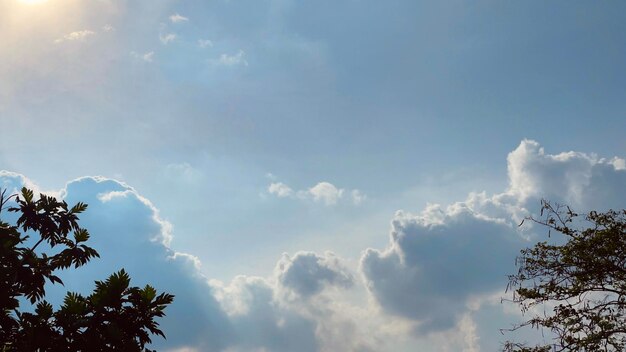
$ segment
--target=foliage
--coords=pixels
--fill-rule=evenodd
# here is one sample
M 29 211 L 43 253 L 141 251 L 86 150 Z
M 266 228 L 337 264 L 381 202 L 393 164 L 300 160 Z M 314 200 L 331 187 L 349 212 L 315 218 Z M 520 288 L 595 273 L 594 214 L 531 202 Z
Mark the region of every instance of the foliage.
M 70 208 L 66 202 L 42 194 L 36 200 L 32 191 L 23 187 L 20 195 L 5 197 L 7 190 L 0 192 L 0 213 L 11 198 L 15 198 L 15 205 L 7 210 L 19 215 L 14 226 L 0 220 L 0 351 L 142 351 L 151 341 L 150 334 L 164 336 L 154 319 L 163 316 L 165 307 L 173 301 L 173 296 L 165 293 L 158 294 L 150 285 L 143 288 L 130 286 L 130 277 L 123 269 L 103 281 L 96 281 L 96 288 L 87 298 L 77 293 L 68 292 L 60 308 L 56 310 L 44 299 L 46 282 L 64 284 L 56 274 L 60 270 L 81 267 L 98 255 L 97 251 L 85 244 L 89 239 L 89 232 L 78 225 L 78 215 L 87 209 L 87 204 L 79 203 Z M 26 299 L 35 310 L 29 313 L 20 306 Z M 38 238 L 32 239 L 27 234 L 37 234 Z
M 510 276 L 507 290 L 513 290 L 513 302 L 519 304 L 523 313 L 533 313 L 532 318 L 516 326 L 512 330 L 526 326 L 549 329 L 555 335 L 555 344 L 531 347 L 509 342 L 505 346 L 505 351 L 624 351 L 626 344 L 626 210 L 616 211 L 610 210 L 603 213 L 591 211 L 582 219 L 567 206 L 553 205 L 543 200 L 541 219 L 528 218 L 549 229 L 549 234 L 556 232 L 564 236 L 565 242 L 560 245 L 544 241 L 522 251 L 516 262 L 518 273 Z M 536 315 L 537 310 L 544 312 Z

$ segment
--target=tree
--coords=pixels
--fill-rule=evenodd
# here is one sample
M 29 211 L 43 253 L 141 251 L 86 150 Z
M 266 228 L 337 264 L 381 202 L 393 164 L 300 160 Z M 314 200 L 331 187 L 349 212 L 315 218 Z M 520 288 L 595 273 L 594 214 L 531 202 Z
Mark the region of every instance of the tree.
M 504 351 L 624 351 L 626 346 L 626 210 L 601 212 L 591 211 L 582 218 L 567 206 L 555 205 L 542 201 L 541 219 L 527 218 L 533 222 L 548 228 L 550 236 L 553 231 L 563 236 L 552 243 L 544 241 L 522 251 L 516 262 L 519 272 L 510 276 L 507 290 L 513 290 L 513 301 L 519 305 L 524 314 L 543 310 L 541 314 L 534 313 L 530 319 L 509 329 L 513 331 L 526 326 L 549 329 L 554 334 L 554 343 L 548 345 L 528 347 L 523 344 L 509 342 L 505 344 Z
M 45 286 L 47 281 L 53 284 L 64 284 L 57 274 L 59 270 L 81 267 L 100 254 L 85 243 L 89 240 L 89 232 L 78 225 L 78 215 L 87 209 L 87 204 L 79 203 L 70 208 L 67 203 L 41 193 L 36 200 L 33 191 L 23 188 L 20 195 L 6 196 L 6 190 L 0 192 L 0 214 L 13 197 L 16 204 L 7 210 L 18 215 L 15 226 L 0 220 L 0 351 L 144 351 L 146 345 L 150 343 L 152 334 L 165 337 L 155 319 L 164 316 L 164 310 L 173 300 L 174 296 L 166 293 L 157 294 L 156 290 L 147 284 L 144 288 L 130 287 L 130 277 L 123 269 L 103 281 L 97 281 L 93 293 L 86 297 L 69 291 L 58 311 L 45 299 Z M 28 309 L 22 308 L 25 302 Z M 35 234 L 39 237 L 31 238 Z

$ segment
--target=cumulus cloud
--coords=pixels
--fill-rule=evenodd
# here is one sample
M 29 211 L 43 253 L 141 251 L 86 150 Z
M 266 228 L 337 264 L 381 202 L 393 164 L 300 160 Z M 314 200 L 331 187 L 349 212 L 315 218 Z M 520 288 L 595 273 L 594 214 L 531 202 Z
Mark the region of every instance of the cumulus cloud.
M 392 221 L 389 247 L 384 250 L 368 249 L 361 259 L 361 268 L 368 290 L 381 306 L 390 313 L 418 321 L 422 331 L 441 330 L 453 327 L 471 297 L 491 292 L 502 287 L 502 281 L 513 269 L 512 261 L 523 244 L 513 225 L 477 214 L 463 204 L 456 204 L 445 209 L 438 206 L 431 206 L 418 215 L 398 212 Z
M 293 195 L 294 193 L 292 189 L 288 186 L 286 184 L 279 182 L 275 182 L 277 183 L 271 183 L 269 187 L 268 186 L 268 191 L 269 193 L 281 198 L 285 197 L 289 197 Z
M 82 201 L 90 205 L 80 222 L 92 233 L 91 243 L 102 256 L 83 268 L 62 273 L 66 287 L 52 286 L 47 289 L 53 302 L 59 302 L 66 290 L 85 292 L 90 291 L 93 280 L 105 278 L 113 271 L 125 267 L 138 285 L 152 283 L 159 290 L 175 294 L 177 298 L 162 321 L 168 340 L 155 340 L 155 349 L 174 351 L 366 351 L 398 350 L 392 343 L 412 336 L 439 336 L 448 350 L 478 351 L 481 347 L 480 328 L 472 317 L 485 301 L 503 290 L 519 249 L 529 245 L 517 223 L 545 193 L 558 199 L 603 204 L 602 200 L 614 203 L 615 207 L 624 207 L 626 183 L 622 158 L 604 159 L 582 153 L 546 154 L 536 142 L 524 141 L 508 157 L 510 186 L 500 194 L 472 193 L 463 201 L 446 206 L 430 205 L 417 214 L 400 211 L 392 219 L 388 245 L 383 249 L 365 249 L 357 270 L 332 253 L 297 252 L 280 258 L 271 276 L 266 278 L 241 275 L 226 283 L 209 279 L 202 274 L 200 260 L 193 253 L 184 253 L 171 249 L 174 227 L 163 219 L 154 205 L 128 184 L 101 177 L 83 177 L 70 182 L 56 194 L 71 203 Z M 0 185 L 14 192 L 24 185 L 36 189 L 36 184 L 20 174 L 0 171 Z M 315 189 L 321 202 L 354 194 L 351 190 L 340 192 L 339 187 L 316 186 L 303 191 Z M 296 199 L 299 193 L 284 185 L 276 185 L 270 193 Z M 353 298 L 366 293 L 375 305 Z M 186 170 L 186 165 L 182 164 L 171 168 Z M 313 193 L 306 198 L 314 201 Z
M 234 328 L 235 338 L 230 350 L 239 351 L 263 350 L 272 351 L 318 351 L 319 347 L 315 334 L 316 325 L 315 321 L 282 306 L 275 299 L 273 285 L 265 279 L 256 277 L 238 276 L 227 286 L 213 280 L 212 285 L 215 291 L 215 295 L 226 311 Z
M 201 48 L 213 47 L 213 43 L 211 40 L 205 39 L 199 39 L 197 42 L 198 46 Z
M 225 53 L 221 54 L 219 58 L 213 61 L 216 65 L 231 66 L 237 66 L 239 65 L 248 66 L 248 62 L 245 58 L 245 52 L 242 50 L 240 50 L 235 54 L 230 55 Z
M 626 189 L 614 187 L 626 183 L 625 161 L 621 158 L 605 159 L 593 154 L 569 151 L 553 155 L 545 153 L 544 149 L 536 141 L 524 140 L 508 157 L 508 171 L 510 182 L 508 193 L 514 196 L 521 202 L 533 201 L 538 198 L 544 198 L 569 204 L 577 208 L 598 209 L 621 206 L 626 195 Z
M 133 51 L 133 52 L 130 53 L 131 57 L 132 57 L 137 60 L 149 63 L 152 63 L 154 59 L 154 52 L 152 51 L 141 54 Z
M 174 41 L 177 37 L 177 35 L 172 33 L 168 33 L 166 34 L 160 34 L 159 36 L 159 40 L 160 40 L 162 44 L 166 45 Z
M 189 21 L 189 19 L 177 13 L 174 14 L 169 17 L 169 18 L 172 23 L 178 23 L 185 22 Z
M 22 187 L 26 187 L 32 189 L 36 192 L 40 192 L 40 191 L 37 185 L 23 175 L 21 174 L 4 170 L 0 170 L 0 190 L 6 190 L 8 194 L 14 194 L 18 193 Z
M 365 201 L 367 197 L 364 193 L 356 189 L 349 191 L 337 187 L 331 183 L 323 181 L 307 189 L 295 191 L 287 185 L 281 182 L 273 182 L 268 187 L 268 193 L 276 196 L 280 198 L 290 198 L 304 200 L 310 200 L 314 202 L 321 203 L 327 206 L 331 206 L 335 205 L 340 201 L 347 198 L 351 199 L 351 200 L 354 205 L 358 205 Z
M 170 247 L 173 229 L 172 225 L 162 219 L 157 208 L 133 188 L 121 182 L 101 177 L 83 177 L 67 183 L 65 187 L 55 193 L 71 204 L 79 201 L 89 203 L 89 208 L 81 217 L 81 224 L 91 232 L 90 244 L 99 251 L 101 257 L 83 268 L 60 273 L 66 287 L 49 286 L 47 297 L 58 304 L 66 290 L 85 293 L 92 289 L 93 280 L 106 278 L 112 271 L 125 268 L 138 286 L 149 282 L 161 291 L 166 291 L 176 296 L 175 303 L 168 307 L 166 317 L 161 320 L 163 330 L 167 332 L 168 340 L 155 339 L 154 347 L 160 350 L 179 351 L 330 351 L 334 350 L 327 336 L 319 335 L 324 331 L 336 329 L 330 325 L 339 318 L 329 319 L 329 314 L 313 313 L 296 301 L 300 297 L 318 295 L 327 287 L 349 287 L 353 279 L 335 256 L 329 253 L 322 256 L 311 253 L 298 253 L 291 257 L 285 254 L 277 265 L 276 276 L 268 279 L 259 277 L 239 276 L 226 285 L 207 278 L 200 272 L 201 262 L 195 255 L 175 251 Z M 0 175 L 0 185 L 13 192 L 25 186 L 37 189 L 36 185 L 23 175 L 2 171 Z M 287 291 L 295 292 L 288 303 L 283 300 Z
M 490 196 L 485 193 L 471 193 L 465 200 L 446 207 L 431 204 L 417 216 L 401 211 L 392 219 L 389 246 L 384 249 L 367 249 L 361 259 L 360 269 L 371 295 L 384 311 L 413 320 L 418 324 L 418 332 L 439 331 L 452 328 L 468 309 L 469 302 L 503 288 L 506 283 L 506 275 L 514 272 L 513 259 L 521 248 L 531 245 L 524 233 L 528 228 L 516 226 L 521 220 L 539 208 L 541 198 L 572 205 L 576 210 L 587 211 L 592 209 L 621 208 L 626 207 L 626 171 L 621 167 L 623 158 L 603 159 L 591 154 L 572 152 L 549 155 L 536 141 L 524 140 L 508 157 L 509 186 L 504 192 Z M 476 345 L 477 338 L 471 338 L 472 346 Z
M 95 35 L 97 33 L 96 32 L 89 30 L 82 30 L 73 32 L 67 34 L 62 37 L 55 40 L 55 43 L 59 43 L 67 41 L 83 41 L 90 37 Z
M 211 290 L 198 270 L 199 262 L 193 255 L 176 252 L 169 247 L 172 236 L 172 225 L 162 219 L 155 206 L 131 187 L 123 183 L 101 177 L 84 177 L 69 182 L 58 194 L 71 204 L 80 201 L 88 204 L 89 208 L 81 217 L 81 224 L 91 232 L 90 244 L 99 251 L 101 258 L 94 260 L 83 268 L 60 273 L 66 287 L 52 286 L 46 288 L 52 301 L 59 302 L 66 290 L 85 293 L 89 291 L 94 280 L 106 278 L 111 272 L 124 268 L 129 272 L 137 285 L 151 283 L 159 290 L 170 292 L 176 296 L 176 303 L 167 310 L 167 318 L 162 321 L 164 330 L 168 332 L 168 341 L 156 341 L 159 347 L 181 347 L 191 343 L 202 347 L 205 341 L 212 341 L 206 351 L 221 350 L 228 342 L 230 324 L 220 305 L 211 294 Z M 1 173 L 2 182 L 7 180 L 7 173 Z M 21 180 L 13 176 L 13 184 Z M 192 326 L 183 322 L 193 320 Z
M 352 286 L 354 282 L 354 278 L 340 262 L 340 260 L 332 252 L 327 252 L 324 256 L 320 256 L 312 252 L 298 252 L 292 257 L 285 253 L 275 268 L 275 274 L 280 284 L 292 292 L 302 297 L 309 297 L 319 293 L 327 286 L 337 286 L 346 288 Z
M 327 182 L 321 182 L 316 185 L 307 191 L 312 197 L 314 201 L 318 202 L 322 202 L 328 205 L 332 205 L 336 204 L 339 199 L 343 197 L 344 189 L 339 189 L 332 184 Z

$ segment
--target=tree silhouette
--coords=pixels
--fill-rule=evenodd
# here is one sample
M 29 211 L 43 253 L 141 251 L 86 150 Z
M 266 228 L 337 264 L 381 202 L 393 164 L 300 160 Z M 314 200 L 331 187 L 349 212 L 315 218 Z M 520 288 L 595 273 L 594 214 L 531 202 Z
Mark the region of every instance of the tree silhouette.
M 157 294 L 156 290 L 147 284 L 144 288 L 130 287 L 130 277 L 123 269 L 103 281 L 96 281 L 94 291 L 88 297 L 68 291 L 58 311 L 45 299 L 45 286 L 47 281 L 56 284 L 63 284 L 62 280 L 56 275 L 58 271 L 72 267 L 77 268 L 84 265 L 99 254 L 85 243 L 89 240 L 89 232 L 78 225 L 78 215 L 87 209 L 87 205 L 79 202 L 69 209 L 67 202 L 42 194 L 36 200 L 32 191 L 22 187 L 20 195 L 6 196 L 6 190 L 0 192 L 0 214 L 13 197 L 15 204 L 7 210 L 19 215 L 14 226 L 0 220 L 0 351 L 151 351 L 144 347 L 151 342 L 151 335 L 165 336 L 155 319 L 164 316 L 164 310 L 173 300 L 174 296 L 166 293 Z M 23 310 L 22 305 L 30 307 L 31 311 Z M 35 234 L 39 237 L 31 238 Z
M 527 326 L 550 329 L 556 340 L 551 344 L 529 347 L 519 343 L 506 342 L 504 351 L 624 351 L 626 346 L 626 210 L 616 211 L 610 210 L 603 213 L 591 211 L 582 219 L 567 206 L 552 205 L 548 202 L 542 201 L 541 219 L 528 218 L 534 222 L 548 228 L 549 233 L 555 232 L 563 236 L 566 242 L 560 245 L 541 242 L 531 248 L 523 249 L 517 259 L 518 273 L 510 276 L 507 290 L 513 290 L 513 301 L 519 305 L 524 314 L 543 310 L 541 314 L 534 313 L 530 319 L 509 329 L 514 330 Z

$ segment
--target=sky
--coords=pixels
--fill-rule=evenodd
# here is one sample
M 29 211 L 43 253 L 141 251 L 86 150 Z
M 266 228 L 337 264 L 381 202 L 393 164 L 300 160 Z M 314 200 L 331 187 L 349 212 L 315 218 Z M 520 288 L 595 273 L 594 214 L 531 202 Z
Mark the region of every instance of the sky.
M 518 225 L 522 218 L 539 212 L 541 198 L 566 203 L 580 211 L 626 208 L 626 4 L 615 2 L 386 1 L 350 0 L 4 0 L 0 1 L 0 187 L 16 190 L 24 185 L 90 207 L 81 218 L 102 258 L 75 272 L 64 272 L 66 287 L 49 287 L 50 296 L 58 300 L 66 290 L 88 292 L 96 281 L 124 267 L 137 285 L 148 283 L 177 296 L 162 322 L 168 340 L 156 338 L 153 347 L 166 351 L 494 351 L 509 337 L 541 343 L 550 337 L 533 331 L 503 336 L 499 330 L 523 319 L 515 306 L 500 303 L 518 251 L 545 237 L 543 228 Z

